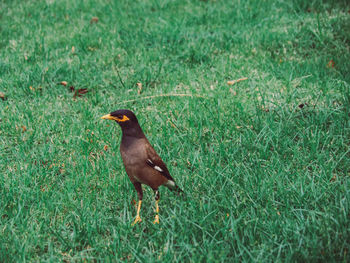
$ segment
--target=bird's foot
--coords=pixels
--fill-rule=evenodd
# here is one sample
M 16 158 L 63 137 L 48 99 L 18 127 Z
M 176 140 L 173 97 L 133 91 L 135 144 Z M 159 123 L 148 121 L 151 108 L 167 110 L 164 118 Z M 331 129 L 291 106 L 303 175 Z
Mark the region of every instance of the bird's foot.
M 159 224 L 159 216 L 158 213 L 155 217 L 154 222 L 153 220 L 153 224 Z
M 138 223 L 142 221 L 141 217 L 138 215 L 137 215 L 133 223 L 132 222 L 132 226 L 133 226 Z

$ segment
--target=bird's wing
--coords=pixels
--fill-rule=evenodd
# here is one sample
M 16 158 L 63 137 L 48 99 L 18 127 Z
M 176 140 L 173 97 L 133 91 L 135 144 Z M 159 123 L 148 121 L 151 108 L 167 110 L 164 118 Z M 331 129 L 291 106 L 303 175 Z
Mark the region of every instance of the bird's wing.
M 153 148 L 148 142 L 146 145 L 147 158 L 146 163 L 151 167 L 156 170 L 161 174 L 167 178 L 169 180 L 174 181 L 174 180 L 171 176 L 166 166 L 162 160 Z

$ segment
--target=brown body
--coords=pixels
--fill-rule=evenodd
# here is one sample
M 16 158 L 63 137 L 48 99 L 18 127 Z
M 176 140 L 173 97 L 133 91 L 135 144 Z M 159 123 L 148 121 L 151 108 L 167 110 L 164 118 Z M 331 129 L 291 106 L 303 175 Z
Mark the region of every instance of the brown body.
M 135 219 L 134 224 L 141 221 L 139 214 L 143 197 L 142 184 L 145 184 L 151 187 L 155 191 L 156 207 L 156 217 L 154 223 L 159 223 L 159 218 L 158 214 L 159 210 L 158 206 L 159 194 L 158 190 L 159 186 L 164 185 L 170 189 L 182 192 L 182 190 L 176 185 L 174 180 L 171 176 L 165 164 L 150 144 L 144 134 L 134 113 L 128 110 L 118 110 L 102 117 L 102 119 L 106 119 L 115 120 L 120 126 L 122 130 L 122 138 L 120 147 L 120 151 L 126 172 L 134 186 L 138 194 L 139 201 L 136 219 Z
M 149 154 L 153 150 L 155 154 L 156 154 L 152 147 L 146 138 L 139 138 L 131 141 L 127 146 L 122 143 L 120 147 L 120 151 L 121 155 L 125 168 L 127 174 L 133 184 L 138 183 L 145 184 L 149 186 L 154 190 L 156 190 L 162 185 L 166 184 L 169 180 L 159 172 L 150 166 L 146 165 L 148 159 L 150 159 Z M 158 159 L 160 157 L 157 155 Z

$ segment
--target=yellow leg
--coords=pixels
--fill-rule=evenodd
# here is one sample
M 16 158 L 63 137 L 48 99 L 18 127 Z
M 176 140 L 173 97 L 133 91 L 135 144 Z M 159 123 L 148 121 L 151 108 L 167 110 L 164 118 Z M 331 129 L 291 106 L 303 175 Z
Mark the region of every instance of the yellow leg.
M 159 212 L 159 208 L 158 204 L 159 200 L 156 200 L 156 214 L 155 218 L 153 222 L 153 224 L 159 224 L 159 214 L 158 216 Z
M 142 221 L 140 215 L 139 215 L 141 207 L 142 201 L 143 200 L 139 200 L 138 204 L 137 213 L 136 217 L 133 223 L 131 224 L 134 225 Z

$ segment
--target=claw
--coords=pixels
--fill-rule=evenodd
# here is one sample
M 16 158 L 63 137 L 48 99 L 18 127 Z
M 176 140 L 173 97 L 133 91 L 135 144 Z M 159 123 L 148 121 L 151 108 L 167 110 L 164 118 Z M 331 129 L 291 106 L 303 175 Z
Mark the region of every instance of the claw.
M 133 227 L 136 223 L 138 223 L 142 221 L 140 215 L 139 217 L 142 202 L 143 201 L 139 200 L 137 211 L 137 214 L 135 219 L 133 223 L 132 224 Z
M 133 226 L 138 223 L 142 221 L 141 217 L 140 216 L 136 216 L 136 217 L 133 223 L 132 222 L 132 226 Z
M 153 224 L 159 224 L 159 216 L 158 213 L 155 217 L 154 222 L 153 220 Z

